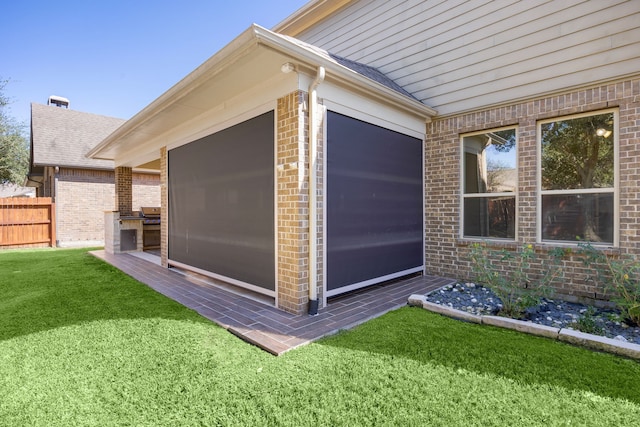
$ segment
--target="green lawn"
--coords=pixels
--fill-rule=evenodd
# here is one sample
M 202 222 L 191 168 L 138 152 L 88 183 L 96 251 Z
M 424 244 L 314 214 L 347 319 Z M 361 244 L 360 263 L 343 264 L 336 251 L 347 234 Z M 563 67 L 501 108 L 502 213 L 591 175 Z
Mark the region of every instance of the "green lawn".
M 188 310 L 80 250 L 0 251 L 0 426 L 206 425 L 253 426 L 350 426 L 393 425 L 488 426 L 550 425 L 637 426 L 640 419 L 640 363 L 510 331 L 459 322 L 415 308 L 403 308 L 349 331 L 276 358 L 244 342 Z

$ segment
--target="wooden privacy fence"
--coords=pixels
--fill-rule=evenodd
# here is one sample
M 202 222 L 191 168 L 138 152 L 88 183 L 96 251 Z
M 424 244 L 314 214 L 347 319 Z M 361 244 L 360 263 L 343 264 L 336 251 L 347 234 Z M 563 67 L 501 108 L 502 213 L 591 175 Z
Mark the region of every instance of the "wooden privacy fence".
M 0 198 L 0 249 L 12 247 L 30 247 L 49 246 L 54 247 L 56 243 L 55 226 L 55 205 L 49 197 L 39 198 Z

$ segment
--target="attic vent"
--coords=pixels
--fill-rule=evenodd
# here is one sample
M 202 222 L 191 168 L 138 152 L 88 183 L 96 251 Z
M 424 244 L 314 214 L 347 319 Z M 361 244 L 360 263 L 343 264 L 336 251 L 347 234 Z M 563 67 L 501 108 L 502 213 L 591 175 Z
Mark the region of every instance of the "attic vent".
M 54 105 L 58 107 L 63 107 L 68 109 L 70 104 L 68 99 L 63 97 L 57 96 L 50 96 L 48 99 L 48 105 Z

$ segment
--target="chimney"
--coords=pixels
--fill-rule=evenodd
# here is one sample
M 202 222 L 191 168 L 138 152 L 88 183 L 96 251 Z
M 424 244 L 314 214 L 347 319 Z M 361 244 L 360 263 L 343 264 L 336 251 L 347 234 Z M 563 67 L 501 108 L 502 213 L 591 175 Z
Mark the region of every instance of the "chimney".
M 53 105 L 59 107 L 63 107 L 67 109 L 68 109 L 70 103 L 68 99 L 63 97 L 57 96 L 53 96 L 53 95 L 48 98 L 48 105 Z

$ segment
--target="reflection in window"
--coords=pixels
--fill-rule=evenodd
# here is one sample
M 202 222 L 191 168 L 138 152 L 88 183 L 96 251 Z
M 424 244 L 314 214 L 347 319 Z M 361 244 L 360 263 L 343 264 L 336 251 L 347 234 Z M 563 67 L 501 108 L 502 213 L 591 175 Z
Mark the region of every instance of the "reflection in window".
M 540 193 L 541 227 L 541 240 L 564 241 L 585 240 L 600 243 L 613 244 L 614 240 L 615 149 L 614 142 L 615 132 L 614 111 L 605 113 L 540 123 L 540 143 L 541 189 Z
M 462 141 L 463 151 L 463 165 L 462 169 L 463 179 L 463 236 L 470 237 L 503 238 L 515 239 L 515 193 L 517 186 L 516 147 L 516 134 L 515 129 L 502 130 L 465 136 Z
M 542 235 L 543 240 L 575 241 L 577 239 L 599 242 L 613 242 L 613 193 L 599 193 L 594 194 L 568 194 L 542 195 L 543 224 Z

